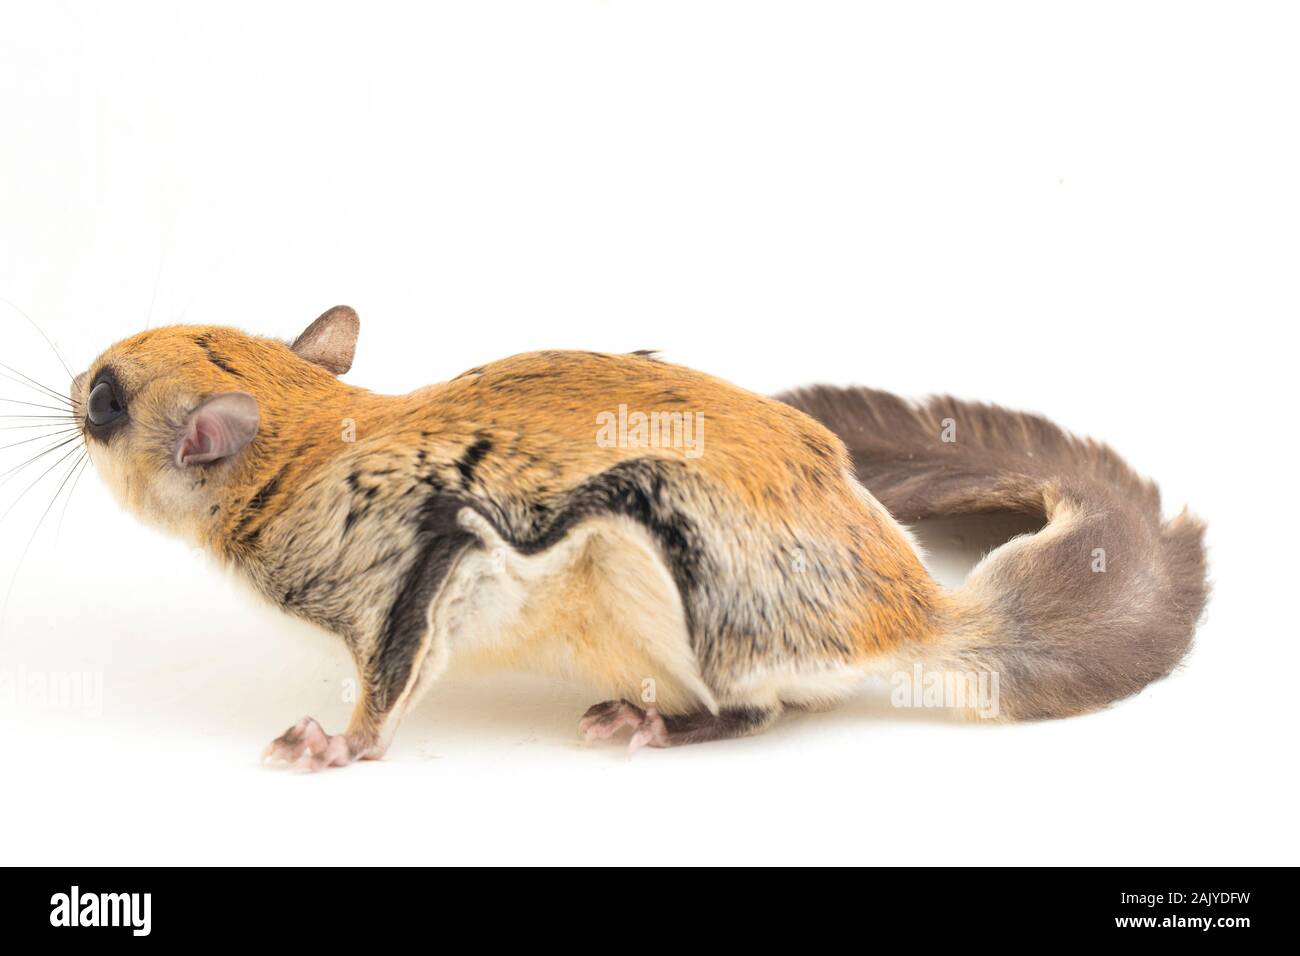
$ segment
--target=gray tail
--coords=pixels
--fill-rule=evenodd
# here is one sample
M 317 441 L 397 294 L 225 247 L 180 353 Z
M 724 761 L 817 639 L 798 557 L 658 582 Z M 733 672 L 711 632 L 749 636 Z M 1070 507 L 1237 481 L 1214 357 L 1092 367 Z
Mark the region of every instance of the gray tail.
M 999 674 L 1003 715 L 1023 719 L 1080 713 L 1107 705 L 1168 674 L 1188 651 L 1208 596 L 1203 523 L 1185 512 L 1164 523 L 1158 490 L 1103 444 L 1070 435 L 1042 417 L 940 396 L 916 404 L 877 390 L 817 386 L 777 396 L 824 424 L 846 443 L 860 481 L 900 521 L 985 512 L 1017 512 L 1046 522 L 1038 533 L 1016 538 L 990 552 L 956 594 L 958 608 L 942 658 L 943 666 L 989 668 Z

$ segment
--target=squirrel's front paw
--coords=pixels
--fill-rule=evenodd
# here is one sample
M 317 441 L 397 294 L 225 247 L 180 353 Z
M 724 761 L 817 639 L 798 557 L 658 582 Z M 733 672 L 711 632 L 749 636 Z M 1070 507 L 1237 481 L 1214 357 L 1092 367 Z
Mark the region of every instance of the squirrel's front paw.
M 328 735 L 315 719 L 305 717 L 269 745 L 262 755 L 262 762 L 267 765 L 311 772 L 326 768 L 348 765 L 356 757 L 346 735 Z

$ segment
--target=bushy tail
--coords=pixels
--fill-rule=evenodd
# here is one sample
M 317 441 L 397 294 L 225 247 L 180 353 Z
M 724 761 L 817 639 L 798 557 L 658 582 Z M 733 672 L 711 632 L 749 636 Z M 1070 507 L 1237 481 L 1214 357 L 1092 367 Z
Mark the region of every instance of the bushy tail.
M 1042 417 L 941 396 L 917 404 L 871 389 L 813 387 L 778 396 L 826 425 L 848 445 L 861 483 L 903 523 L 936 516 L 1005 511 L 1034 515 L 1047 522 L 1038 533 L 1016 538 L 989 553 L 954 596 L 955 608 L 948 635 L 925 660 L 929 667 L 997 673 L 1002 716 L 1022 719 L 1068 715 L 1102 707 L 1169 673 L 1188 650 L 1208 595 L 1202 522 L 1186 513 L 1162 523 L 1158 489 L 1132 471 L 1109 447 L 1074 437 Z

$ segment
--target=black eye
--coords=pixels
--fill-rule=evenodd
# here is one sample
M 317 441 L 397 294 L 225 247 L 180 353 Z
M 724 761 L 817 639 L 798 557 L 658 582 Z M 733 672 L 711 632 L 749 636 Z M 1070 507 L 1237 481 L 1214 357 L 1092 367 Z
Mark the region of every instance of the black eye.
M 111 424 L 125 414 L 125 408 L 121 402 L 112 383 L 108 381 L 101 381 L 92 389 L 87 402 L 87 417 L 92 426 L 103 426 Z

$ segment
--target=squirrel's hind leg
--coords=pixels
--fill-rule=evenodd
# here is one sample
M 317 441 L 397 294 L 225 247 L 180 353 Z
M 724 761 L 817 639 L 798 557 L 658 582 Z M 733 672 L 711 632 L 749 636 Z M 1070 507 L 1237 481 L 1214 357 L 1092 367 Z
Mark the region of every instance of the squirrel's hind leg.
M 608 738 L 626 726 L 634 728 L 628 750 L 634 752 L 644 746 L 662 748 L 751 735 L 760 732 L 773 722 L 780 712 L 776 709 L 746 708 L 724 708 L 716 715 L 706 711 L 682 715 L 661 715 L 653 705 L 644 709 L 622 700 L 604 702 L 591 707 L 579 722 L 579 732 L 585 741 Z

